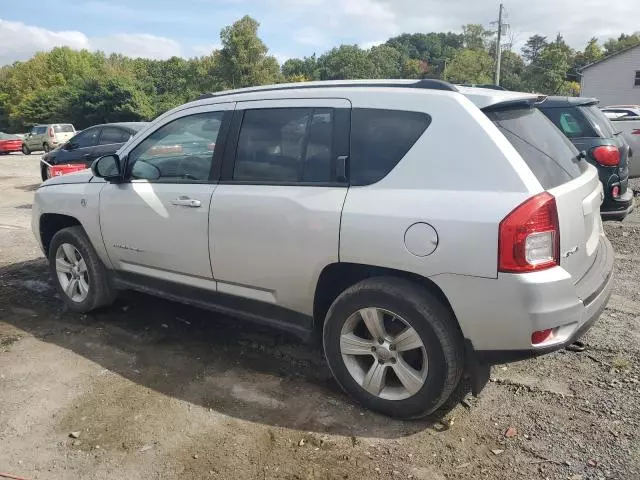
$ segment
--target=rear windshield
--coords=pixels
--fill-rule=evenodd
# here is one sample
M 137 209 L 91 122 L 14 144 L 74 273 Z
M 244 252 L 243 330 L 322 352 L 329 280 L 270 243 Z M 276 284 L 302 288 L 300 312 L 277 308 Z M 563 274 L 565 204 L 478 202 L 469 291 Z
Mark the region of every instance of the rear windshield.
M 55 134 L 56 133 L 74 133 L 75 131 L 73 125 L 69 124 L 59 124 L 53 126 Z
M 12 134 L 8 134 L 0 132 L 0 140 L 20 140 L 20 137 L 16 135 Z
M 582 106 L 577 108 L 588 118 L 600 137 L 605 138 L 611 138 L 616 135 L 616 131 L 611 122 L 604 114 L 604 113 L 594 105 L 590 106 Z
M 509 109 L 487 112 L 488 116 L 500 130 L 520 154 L 538 180 L 545 189 L 550 189 L 563 184 L 581 175 L 587 168 L 587 163 L 583 160 L 578 159 L 578 151 L 573 145 L 553 124 L 544 114 L 537 109 Z
M 569 138 L 597 137 L 599 134 L 595 129 L 590 119 L 586 115 L 582 108 L 571 105 L 541 108 L 541 111 Z

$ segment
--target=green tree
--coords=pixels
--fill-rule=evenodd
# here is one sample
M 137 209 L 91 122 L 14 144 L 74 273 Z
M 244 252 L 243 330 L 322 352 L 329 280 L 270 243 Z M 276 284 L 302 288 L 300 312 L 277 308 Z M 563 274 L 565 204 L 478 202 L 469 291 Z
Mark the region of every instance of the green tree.
M 537 62 L 542 52 L 548 45 L 547 38 L 537 34 L 530 37 L 527 41 L 525 45 L 522 49 L 523 58 L 529 63 L 533 63 Z
M 257 34 L 259 23 L 249 16 L 245 16 L 231 26 L 223 28 L 220 35 L 223 47 L 219 52 L 218 65 L 218 71 L 224 88 L 238 88 L 264 84 L 275 83 L 280 80 L 280 69 L 277 61 L 274 56 L 269 56 L 267 47 L 260 39 Z
M 609 55 L 630 47 L 640 44 L 640 31 L 629 35 L 622 33 L 617 39 L 610 39 L 604 43 L 605 55 Z
M 318 67 L 319 77 L 321 80 L 354 79 L 371 78 L 373 75 L 374 67 L 373 63 L 366 50 L 361 49 L 356 45 L 343 45 L 333 49 L 318 58 Z
M 501 78 L 500 85 L 507 89 L 514 91 L 521 91 L 526 90 L 526 86 L 524 82 L 523 76 L 526 67 L 524 61 L 521 56 L 514 52 L 509 50 L 504 50 L 501 55 Z
M 463 44 L 466 49 L 475 50 L 487 50 L 494 32 L 487 30 L 480 24 L 467 24 L 462 27 L 463 33 Z
M 570 53 L 564 45 L 555 42 L 550 44 L 541 52 L 538 61 L 527 66 L 526 73 L 528 89 L 547 94 L 558 94 L 561 89 L 567 81 L 567 75 L 571 62 L 571 58 Z
M 483 84 L 492 82 L 493 60 L 485 50 L 464 49 L 459 51 L 448 65 L 444 73 L 445 79 L 455 83 L 462 83 Z

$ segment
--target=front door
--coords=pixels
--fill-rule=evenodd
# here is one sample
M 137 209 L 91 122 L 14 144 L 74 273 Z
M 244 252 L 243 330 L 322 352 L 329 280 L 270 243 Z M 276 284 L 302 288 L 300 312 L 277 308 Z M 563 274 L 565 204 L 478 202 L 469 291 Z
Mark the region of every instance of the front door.
M 146 138 L 140 140 L 122 152 L 126 175 L 124 182 L 106 184 L 100 195 L 100 222 L 105 246 L 113 266 L 124 275 L 140 275 L 215 290 L 209 255 L 208 232 L 208 216 L 212 195 L 217 184 L 212 178 L 212 168 L 222 146 L 217 143 L 225 111 L 233 109 L 232 103 L 181 110 L 161 121 Z
M 219 292 L 272 304 L 307 315 L 313 314 L 313 292 L 323 267 L 338 260 L 340 217 L 347 190 L 345 179 L 341 172 L 348 150 L 350 102 L 342 99 L 300 99 L 238 102 L 236 109 L 223 165 L 221 181 L 214 194 L 209 224 L 213 269 Z

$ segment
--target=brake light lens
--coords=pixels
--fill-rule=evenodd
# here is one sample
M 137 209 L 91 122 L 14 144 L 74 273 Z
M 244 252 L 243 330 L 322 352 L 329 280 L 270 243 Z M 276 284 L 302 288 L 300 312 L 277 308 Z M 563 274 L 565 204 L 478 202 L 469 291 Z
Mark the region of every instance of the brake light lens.
M 614 146 L 600 146 L 595 148 L 592 152 L 593 156 L 598 163 L 604 166 L 615 166 L 619 165 L 620 161 L 620 154 L 618 148 Z
M 633 135 L 640 135 L 640 129 L 635 129 L 630 133 Z
M 54 131 L 53 127 L 49 127 L 48 132 L 48 136 L 52 138 L 53 138 L 55 134 L 54 135 Z
M 620 187 L 618 186 L 613 186 L 611 191 L 612 197 L 616 198 L 619 197 L 620 193 Z
M 499 272 L 516 273 L 522 273 L 543 270 L 559 265 L 559 226 L 556 202 L 554 197 L 546 191 L 529 199 L 516 208 L 503 219 L 499 227 L 499 263 L 498 268 Z

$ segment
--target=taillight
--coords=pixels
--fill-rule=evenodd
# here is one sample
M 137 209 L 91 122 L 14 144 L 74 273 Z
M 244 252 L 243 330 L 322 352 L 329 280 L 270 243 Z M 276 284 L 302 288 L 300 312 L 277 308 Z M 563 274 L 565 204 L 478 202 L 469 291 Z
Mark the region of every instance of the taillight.
M 48 136 L 52 138 L 53 138 L 55 134 L 54 135 L 54 131 L 53 127 L 49 127 L 48 132 Z
M 633 135 L 640 135 L 640 129 L 635 129 L 630 133 Z
M 519 273 L 536 271 L 550 268 L 559 265 L 559 226 L 556 202 L 554 197 L 546 191 L 527 200 L 515 209 L 501 221 L 499 228 L 499 263 L 498 268 L 500 272 Z
M 592 154 L 596 161 L 600 164 L 604 166 L 615 166 L 619 165 L 620 161 L 620 154 L 618 148 L 614 146 L 600 146 L 593 149 Z

